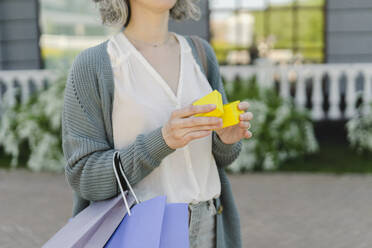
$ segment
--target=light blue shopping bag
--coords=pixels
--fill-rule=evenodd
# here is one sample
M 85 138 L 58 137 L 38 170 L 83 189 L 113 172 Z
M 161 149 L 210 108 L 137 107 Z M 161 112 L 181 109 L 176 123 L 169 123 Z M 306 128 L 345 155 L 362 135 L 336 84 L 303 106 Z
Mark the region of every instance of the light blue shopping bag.
M 120 158 L 118 152 L 114 152 L 113 164 L 115 175 L 119 183 L 120 188 L 126 208 L 127 213 L 124 217 L 116 230 L 106 244 L 105 248 L 167 248 L 189 248 L 188 215 L 188 203 L 166 203 L 166 196 L 159 196 L 143 202 L 139 202 L 135 194 L 124 173 Z M 136 204 L 130 208 L 127 202 L 122 185 L 125 185 L 124 181 L 135 199 Z

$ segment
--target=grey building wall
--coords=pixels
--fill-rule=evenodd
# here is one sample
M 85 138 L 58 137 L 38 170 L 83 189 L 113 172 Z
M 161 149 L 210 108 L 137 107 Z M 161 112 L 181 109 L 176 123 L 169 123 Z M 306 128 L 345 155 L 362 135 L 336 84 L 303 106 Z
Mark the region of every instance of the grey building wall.
M 37 0 L 0 0 L 0 70 L 17 69 L 37 69 L 42 68 L 42 63 L 40 54 L 39 41 L 38 12 L 39 12 Z
M 199 2 L 199 6 L 201 9 L 202 15 L 200 20 L 199 21 L 195 21 L 190 19 L 179 22 L 170 19 L 169 24 L 169 30 L 178 33 L 186 35 L 197 35 L 207 40 L 208 41 L 210 41 L 209 20 L 209 9 L 208 0 L 200 0 Z
M 326 0 L 326 17 L 326 60 L 330 63 L 339 63 L 368 62 L 372 62 L 372 0 Z

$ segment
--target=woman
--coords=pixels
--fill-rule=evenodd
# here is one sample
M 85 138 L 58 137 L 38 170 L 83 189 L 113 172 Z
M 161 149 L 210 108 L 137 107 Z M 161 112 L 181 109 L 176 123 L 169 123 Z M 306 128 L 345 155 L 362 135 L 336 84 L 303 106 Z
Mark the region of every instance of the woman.
M 83 51 L 76 57 L 69 73 L 65 91 L 64 106 L 62 117 L 62 128 L 63 150 L 67 161 L 66 170 L 66 177 L 74 192 L 74 216 L 87 206 L 92 201 L 104 200 L 120 194 L 111 165 L 114 151 L 119 151 L 125 173 L 139 199 L 143 201 L 159 195 L 167 195 L 167 202 L 187 202 L 189 206 L 189 231 L 191 247 L 241 247 L 239 218 L 226 174 L 223 169 L 235 160 L 241 149 L 241 138 L 249 138 L 253 135 L 247 130 L 253 117 L 252 112 L 246 112 L 249 102 L 241 102 L 239 108 L 245 111 L 240 117 L 240 124 L 222 129 L 222 119 L 215 117 L 194 117 L 195 114 L 212 111 L 216 106 L 212 105 L 193 106 L 192 102 L 212 91 L 212 87 L 222 92 L 224 103 L 227 102 L 221 79 L 215 54 L 207 41 L 202 40 L 207 55 L 208 65 L 208 78 L 205 77 L 200 66 L 200 59 L 195 59 L 196 53 L 188 37 L 168 31 L 168 17 L 179 20 L 190 17 L 196 19 L 200 17 L 199 8 L 190 0 L 95 0 L 100 6 L 103 23 L 124 25 L 124 29 L 119 32 L 103 43 Z

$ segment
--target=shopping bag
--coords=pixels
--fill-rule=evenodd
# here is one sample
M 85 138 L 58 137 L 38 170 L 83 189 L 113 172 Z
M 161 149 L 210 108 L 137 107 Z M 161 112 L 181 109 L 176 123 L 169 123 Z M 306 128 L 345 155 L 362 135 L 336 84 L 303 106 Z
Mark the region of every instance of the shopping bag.
M 118 181 L 124 179 L 127 186 L 129 188 L 135 199 L 136 204 L 130 209 L 127 206 L 127 213 L 116 230 L 111 237 L 105 246 L 105 248 L 156 248 L 189 248 L 188 215 L 188 203 L 166 203 L 166 196 L 158 196 L 143 202 L 139 202 L 123 171 L 123 170 L 118 152 L 114 157 L 113 161 L 116 163 L 114 171 Z M 120 185 L 125 183 L 118 184 L 123 195 L 123 189 Z
M 72 248 L 95 247 L 103 247 L 122 220 L 126 213 L 126 209 L 123 203 L 122 196 L 120 195 L 109 200 L 93 202 L 73 218 L 42 246 L 44 248 Z M 128 195 L 127 200 L 130 207 L 134 204 L 134 198 Z
M 136 200 L 127 190 L 117 196 L 107 200 L 93 202 L 87 207 L 74 217 L 41 247 L 46 248 L 93 248 L 97 247 L 102 248 L 107 242 L 123 219 L 128 210 L 132 207 Z M 122 189 L 122 180 L 117 182 Z

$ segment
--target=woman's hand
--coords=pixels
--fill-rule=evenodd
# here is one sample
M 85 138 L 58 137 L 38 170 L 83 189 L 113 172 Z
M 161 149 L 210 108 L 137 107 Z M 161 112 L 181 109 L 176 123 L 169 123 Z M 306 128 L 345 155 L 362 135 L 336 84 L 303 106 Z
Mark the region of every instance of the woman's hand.
M 213 129 L 217 129 L 222 127 L 222 118 L 214 117 L 196 117 L 192 115 L 202 113 L 206 113 L 211 111 L 215 109 L 217 105 L 211 104 L 206 105 L 190 105 L 186 107 L 173 111 L 170 118 L 166 124 L 162 128 L 162 134 L 164 139 L 168 146 L 174 149 L 180 148 L 185 146 L 192 140 L 204 137 L 210 135 Z
M 245 138 L 249 139 L 248 138 L 252 137 L 252 133 L 246 129 L 250 129 L 250 123 L 249 121 L 253 119 L 253 114 L 250 112 L 246 112 L 239 115 L 240 122 L 241 123 L 221 129 L 216 130 L 216 132 L 223 143 L 230 144 L 240 141 L 240 139 Z M 249 108 L 249 103 L 245 101 L 243 101 L 239 103 L 238 108 L 241 110 L 245 111 Z

